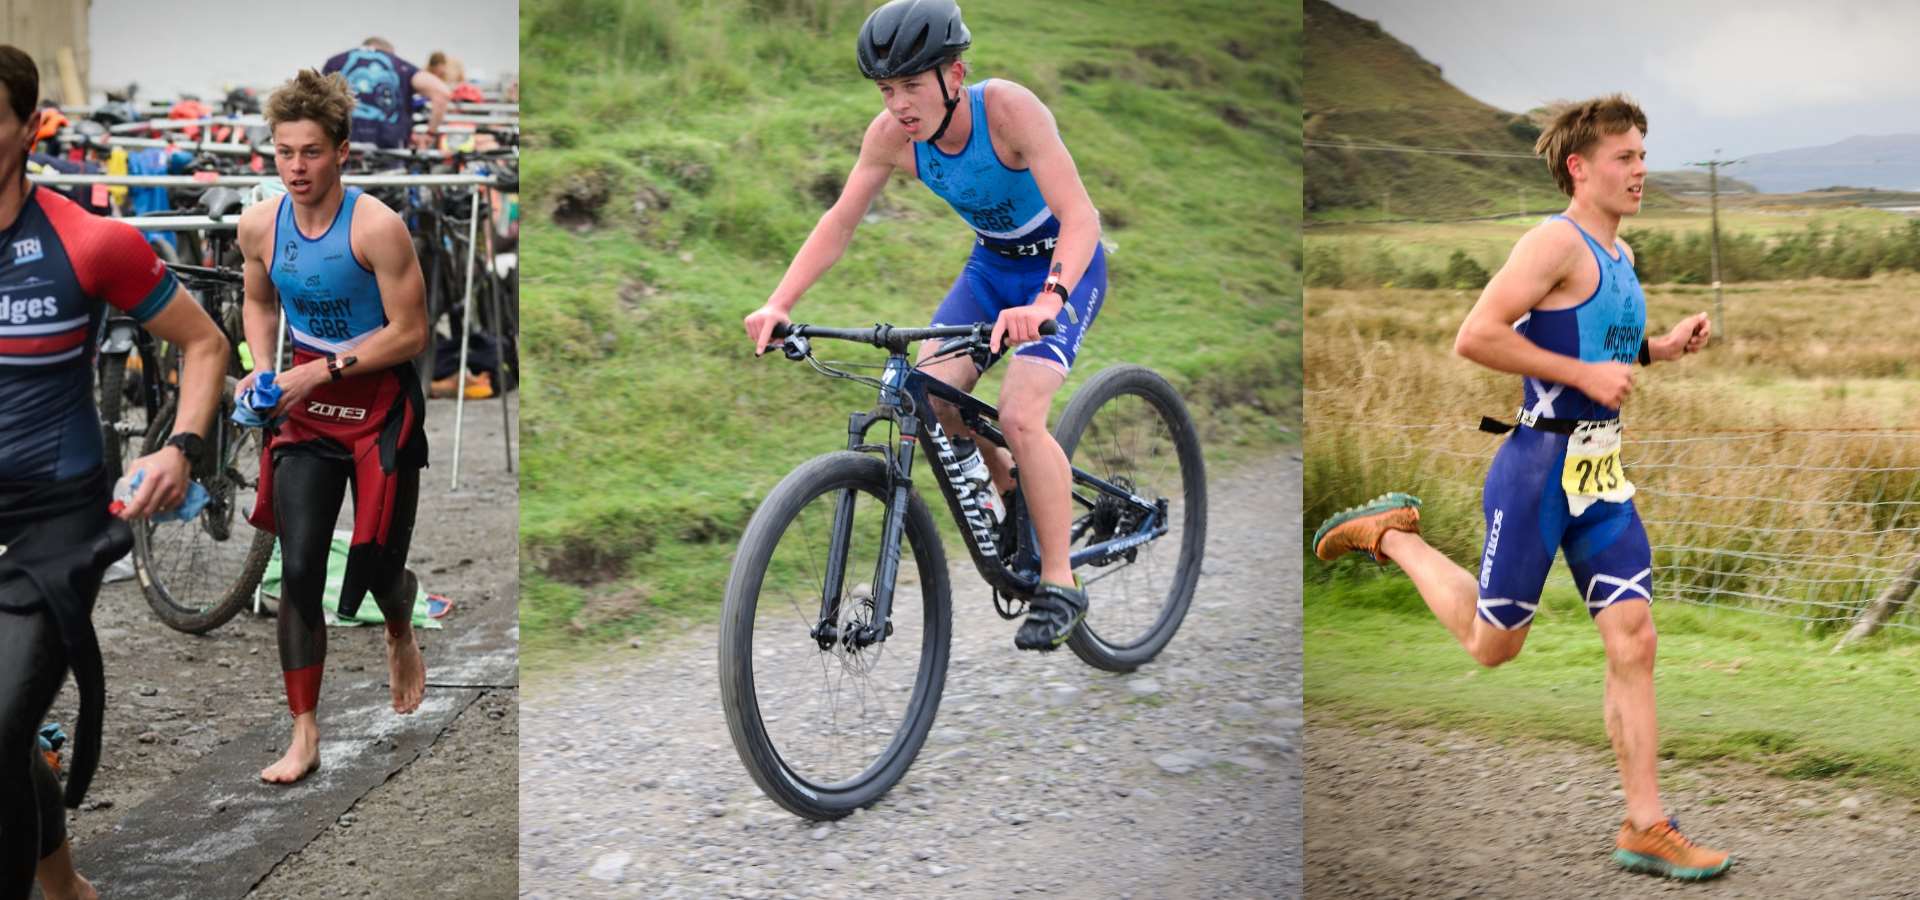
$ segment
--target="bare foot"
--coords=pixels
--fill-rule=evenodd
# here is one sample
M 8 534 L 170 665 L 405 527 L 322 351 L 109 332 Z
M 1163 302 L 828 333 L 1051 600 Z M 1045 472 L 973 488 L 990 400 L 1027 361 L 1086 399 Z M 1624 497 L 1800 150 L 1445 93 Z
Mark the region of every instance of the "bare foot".
M 425 670 L 424 661 L 412 629 L 408 628 L 403 636 L 387 635 L 387 655 L 389 664 L 393 709 L 400 714 L 411 714 L 420 706 L 425 690 Z
M 320 763 L 317 713 L 307 712 L 295 718 L 293 732 L 288 749 L 280 760 L 260 772 L 261 779 L 266 782 L 280 784 L 292 784 L 301 780 L 318 768 Z
M 53 852 L 39 861 L 36 872 L 43 896 L 50 900 L 98 900 L 99 895 L 89 881 L 79 874 L 74 867 L 70 841 L 65 841 Z

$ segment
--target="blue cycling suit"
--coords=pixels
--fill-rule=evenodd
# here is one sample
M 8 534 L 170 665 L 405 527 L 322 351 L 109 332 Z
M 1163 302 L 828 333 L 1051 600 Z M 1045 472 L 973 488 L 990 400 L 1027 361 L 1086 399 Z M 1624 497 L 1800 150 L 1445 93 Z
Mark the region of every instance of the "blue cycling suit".
M 934 326 L 996 321 L 1002 310 L 1031 304 L 1044 286 L 1061 225 L 1043 199 L 1030 169 L 1011 170 L 997 157 L 988 128 L 985 91 L 991 80 L 967 89 L 973 125 L 966 145 L 959 154 L 947 154 L 929 142 L 915 142 L 916 176 L 973 226 L 977 242 L 965 266 L 931 320 Z M 1084 335 L 1102 305 L 1107 285 L 1105 250 L 1097 244 L 1092 259 L 1057 316 L 1058 332 L 1019 348 L 1014 355 L 1036 359 L 1065 374 L 1071 368 Z
M 1482 493 L 1486 530 L 1480 566 L 1478 616 L 1498 628 L 1510 630 L 1531 624 L 1556 548 L 1563 552 L 1591 616 L 1617 601 L 1651 599 L 1651 549 L 1634 502 L 1596 502 L 1574 517 L 1560 479 L 1570 436 L 1521 425 L 1507 438 L 1490 466 Z M 1634 362 L 1645 331 L 1645 297 L 1623 248 L 1611 254 L 1569 218 L 1554 216 L 1578 229 L 1599 267 L 1599 280 L 1592 295 L 1576 307 L 1533 311 L 1515 323 L 1515 330 L 1544 349 L 1590 362 Z M 1523 389 L 1523 410 L 1542 418 L 1602 421 L 1617 418 L 1617 413 L 1569 386 L 1526 377 Z

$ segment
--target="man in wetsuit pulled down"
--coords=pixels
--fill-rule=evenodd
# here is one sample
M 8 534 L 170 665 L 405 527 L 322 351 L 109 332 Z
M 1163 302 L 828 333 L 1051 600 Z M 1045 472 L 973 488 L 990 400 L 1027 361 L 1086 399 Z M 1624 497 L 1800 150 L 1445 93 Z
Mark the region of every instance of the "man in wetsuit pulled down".
M 1645 179 L 1645 113 L 1624 97 L 1614 95 L 1567 106 L 1543 132 L 1536 147 L 1571 204 L 1521 237 L 1503 268 L 1493 277 L 1460 329 L 1454 349 L 1463 357 L 1495 370 L 1523 376 L 1523 399 L 1516 426 L 1485 419 L 1481 429 L 1510 435 L 1497 452 L 1486 476 L 1483 499 L 1486 533 L 1477 577 L 1429 545 L 1419 535 L 1419 500 L 1393 492 L 1327 519 L 1314 536 L 1315 554 L 1328 561 L 1355 550 L 1400 565 L 1433 613 L 1475 660 L 1491 668 L 1513 659 L 1523 647 L 1556 551 L 1562 552 L 1606 650 L 1604 722 L 1614 748 L 1627 807 L 1612 858 L 1629 870 L 1688 880 L 1714 878 L 1732 865 L 1729 855 L 1693 844 L 1663 810 L 1658 790 L 1651 549 L 1621 459 L 1621 409 L 1634 385 L 1633 365 L 1676 359 L 1706 347 L 1711 327 L 1705 312 L 1686 317 L 1663 336 L 1647 338 L 1645 300 L 1628 247 L 1616 237 L 1622 217 L 1639 213 Z
M 284 593 L 279 610 L 278 641 L 288 704 L 293 718 L 292 736 L 285 756 L 259 773 L 264 781 L 287 784 L 300 780 L 321 764 L 317 708 L 327 640 L 322 602 L 334 524 L 350 484 L 354 495 L 353 534 L 337 609 L 343 617 L 356 615 L 365 596 L 371 593 L 384 620 L 393 709 L 403 715 L 417 710 L 425 689 L 424 663 L 410 623 L 418 582 L 405 566 L 418 498 L 419 470 L 427 464 L 423 395 L 411 361 L 427 341 L 423 278 L 403 220 L 379 200 L 341 182 L 354 108 L 353 95 L 342 77 L 305 69 L 271 95 L 266 106 L 277 170 L 288 191 L 277 203 L 255 204 L 241 217 L 238 239 L 244 257 L 246 334 L 251 347 L 275 348 L 279 313 L 285 312 L 294 365 L 275 377 L 282 396 L 271 414 L 257 505 L 249 521 L 279 535 Z M 235 391 L 243 395 L 272 364 L 263 352 Z
M 156 256 L 140 233 L 126 224 L 90 215 L 65 196 L 26 181 L 26 160 L 39 126 L 37 66 L 28 53 L 0 44 L 0 900 L 29 897 L 36 875 L 48 900 L 96 897 L 93 887 L 73 869 L 58 778 L 37 749 L 36 735 L 70 668 L 80 692 L 80 715 L 64 799 L 67 807 L 79 807 L 99 760 L 105 671 L 89 615 L 106 565 L 130 547 L 131 535 L 121 522 L 178 507 L 203 452 L 203 440 L 218 404 L 229 346 L 224 336 Z M 109 307 L 136 318 L 147 331 L 183 350 L 178 415 L 166 446 L 127 465 L 141 483 L 117 514 L 109 511 L 115 474 L 104 469 L 103 436 L 93 398 L 94 340 Z

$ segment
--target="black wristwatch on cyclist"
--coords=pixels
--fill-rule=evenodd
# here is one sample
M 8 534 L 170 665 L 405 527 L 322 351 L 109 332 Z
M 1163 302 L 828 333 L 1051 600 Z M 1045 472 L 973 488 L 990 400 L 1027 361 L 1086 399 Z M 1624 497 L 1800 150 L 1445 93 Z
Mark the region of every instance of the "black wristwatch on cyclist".
M 1070 290 L 1056 277 L 1049 276 L 1043 288 L 1043 292 L 1053 292 L 1061 298 L 1064 308 L 1070 301 Z
M 189 432 L 180 432 L 172 435 L 164 446 L 178 448 L 192 467 L 198 467 L 204 457 L 205 441 L 200 435 Z

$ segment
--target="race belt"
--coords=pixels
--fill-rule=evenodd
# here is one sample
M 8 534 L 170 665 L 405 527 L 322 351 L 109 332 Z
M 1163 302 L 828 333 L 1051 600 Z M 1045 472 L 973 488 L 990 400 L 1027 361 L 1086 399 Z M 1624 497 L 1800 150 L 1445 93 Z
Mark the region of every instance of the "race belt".
M 976 238 L 980 245 L 1001 256 L 1014 259 L 1043 257 L 1051 255 L 1058 241 L 1058 236 L 1054 235 L 1037 241 L 1026 243 L 991 243 L 981 236 Z
M 1491 434 L 1504 434 L 1519 426 L 1523 426 L 1551 433 L 1572 435 L 1585 420 L 1570 418 L 1557 418 L 1542 416 L 1523 408 L 1517 411 L 1516 423 L 1505 423 L 1490 417 L 1483 416 L 1478 429 Z

